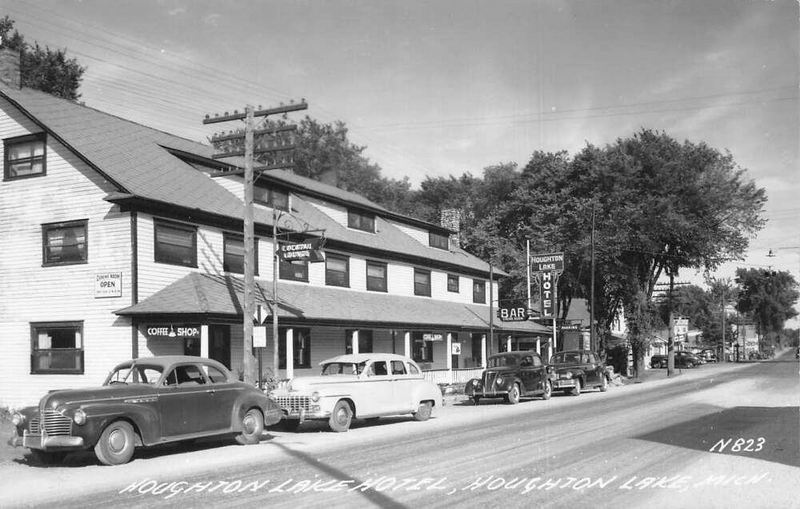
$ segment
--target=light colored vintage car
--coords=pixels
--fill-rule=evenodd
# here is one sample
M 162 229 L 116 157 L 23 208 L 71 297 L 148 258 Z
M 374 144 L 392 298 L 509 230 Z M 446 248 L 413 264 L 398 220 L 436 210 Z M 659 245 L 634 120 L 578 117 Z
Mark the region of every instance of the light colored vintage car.
M 8 442 L 12 445 L 29 448 L 36 459 L 44 463 L 59 463 L 69 451 L 93 450 L 102 464 L 111 465 L 126 463 L 133 457 L 134 448 L 210 436 L 232 434 L 240 444 L 255 444 L 260 441 L 264 427 L 279 422 L 281 415 L 276 405 L 261 390 L 240 382 L 219 362 L 205 358 L 186 356 L 161 356 L 129 360 L 114 367 L 101 387 L 52 391 L 42 397 L 37 406 L 24 408 L 14 414 L 12 419 L 17 431 Z
M 442 393 L 437 385 L 424 379 L 422 371 L 414 361 L 401 355 L 381 353 L 343 355 L 321 361 L 321 375 L 294 378 L 269 393 L 283 412 L 284 426 L 295 430 L 304 420 L 327 420 L 331 429 L 337 432 L 343 432 L 349 429 L 353 418 L 376 418 L 381 416 L 411 414 L 417 421 L 425 421 L 430 417 L 434 407 L 440 407 L 442 403 Z

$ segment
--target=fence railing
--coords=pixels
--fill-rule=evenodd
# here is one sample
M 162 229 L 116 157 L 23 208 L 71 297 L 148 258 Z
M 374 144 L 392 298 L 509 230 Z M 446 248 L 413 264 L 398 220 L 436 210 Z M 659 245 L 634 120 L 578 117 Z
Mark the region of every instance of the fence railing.
M 462 368 L 449 370 L 445 369 L 429 370 L 423 371 L 425 379 L 438 384 L 444 384 L 465 383 L 473 378 L 480 378 L 480 377 L 484 368 L 479 367 L 475 368 Z

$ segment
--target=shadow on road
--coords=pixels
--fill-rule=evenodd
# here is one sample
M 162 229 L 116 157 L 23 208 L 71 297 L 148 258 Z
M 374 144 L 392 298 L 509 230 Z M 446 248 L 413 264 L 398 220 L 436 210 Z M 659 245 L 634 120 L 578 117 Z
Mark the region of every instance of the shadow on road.
M 800 420 L 800 407 L 735 407 L 704 416 L 700 418 L 664 428 L 635 438 L 706 452 L 747 457 L 800 467 L 800 438 L 797 432 L 797 425 Z

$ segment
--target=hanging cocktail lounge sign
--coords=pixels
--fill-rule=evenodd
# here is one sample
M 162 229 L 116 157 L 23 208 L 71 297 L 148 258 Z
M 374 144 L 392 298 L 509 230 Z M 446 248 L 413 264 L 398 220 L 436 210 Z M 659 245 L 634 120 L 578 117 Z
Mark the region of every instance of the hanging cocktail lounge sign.
M 287 243 L 278 245 L 278 255 L 281 260 L 288 261 L 298 261 L 319 262 L 325 261 L 325 256 L 322 247 L 325 239 L 320 238 L 305 242 L 297 243 Z

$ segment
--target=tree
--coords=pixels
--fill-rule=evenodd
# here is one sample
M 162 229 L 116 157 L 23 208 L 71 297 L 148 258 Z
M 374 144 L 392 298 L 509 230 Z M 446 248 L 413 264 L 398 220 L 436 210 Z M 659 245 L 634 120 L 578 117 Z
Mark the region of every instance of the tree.
M 797 302 L 800 294 L 797 289 L 798 284 L 790 273 L 782 271 L 738 268 L 736 274 L 736 282 L 739 286 L 739 295 L 736 306 L 739 312 L 750 315 L 757 327 L 758 334 L 766 337 L 768 342 L 774 344 L 784 328 L 785 322 L 798 314 L 793 307 Z
M 40 90 L 49 94 L 71 100 L 76 100 L 81 96 L 78 92 L 81 80 L 86 68 L 80 65 L 75 58 L 67 58 L 65 49 L 53 50 L 48 47 L 42 48 L 36 41 L 32 46 L 25 42 L 24 38 L 14 27 L 14 22 L 6 15 L 0 22 L 0 34 L 3 46 L 20 52 L 20 65 L 21 85 Z

